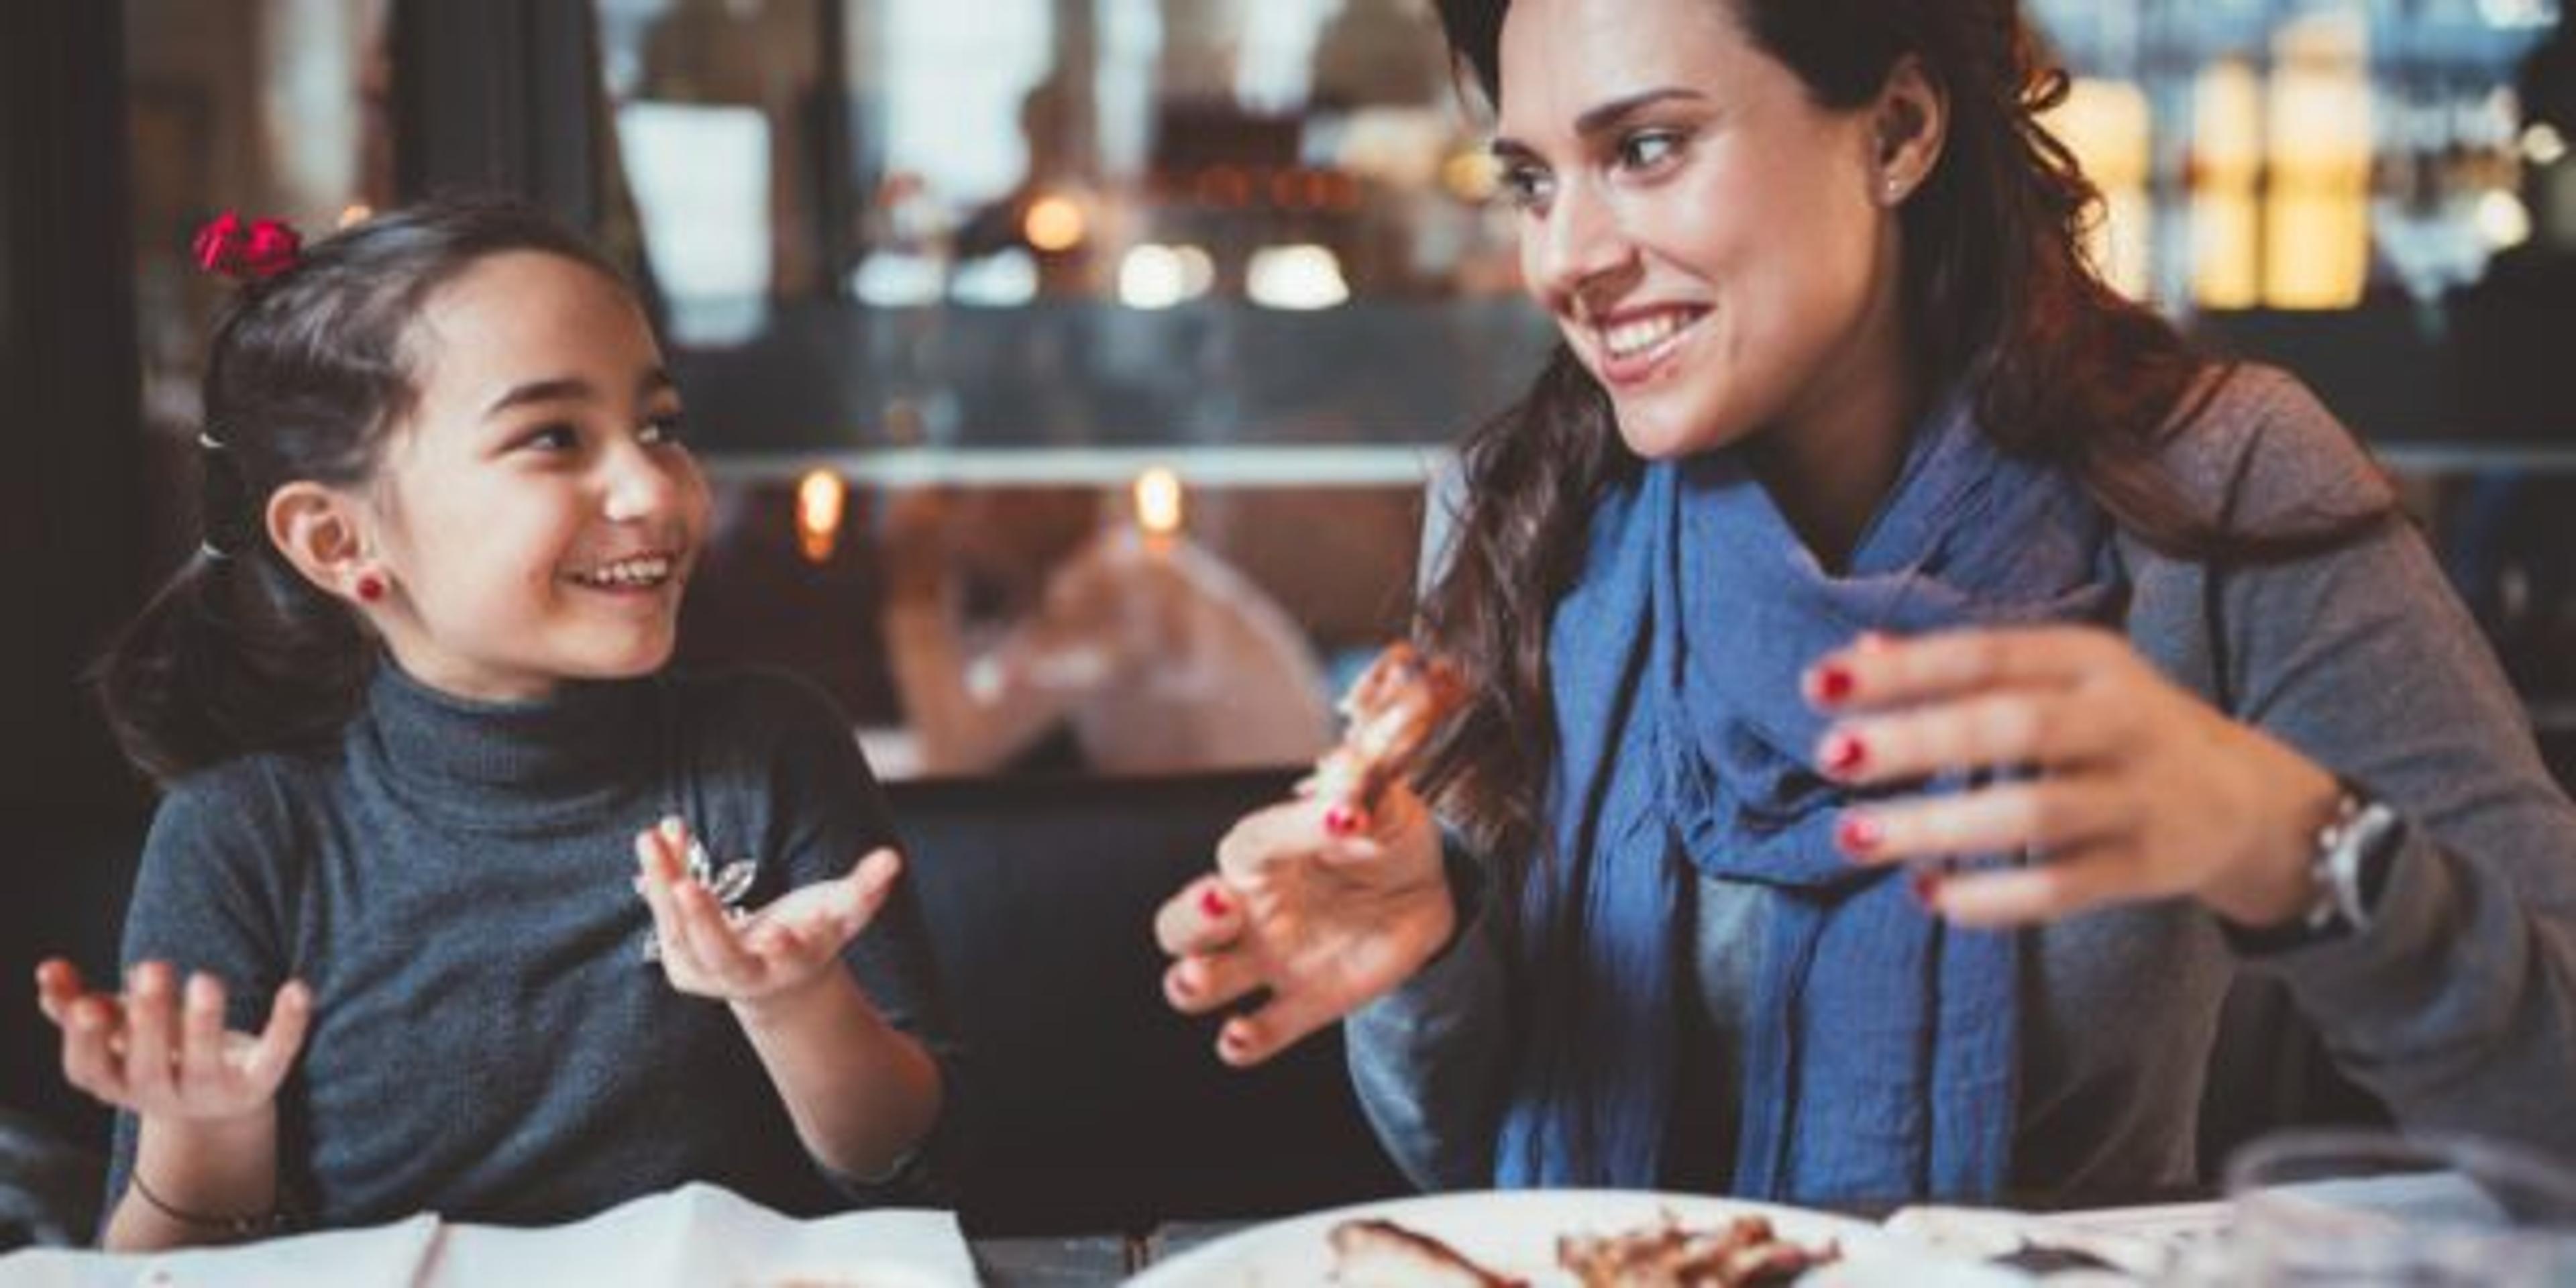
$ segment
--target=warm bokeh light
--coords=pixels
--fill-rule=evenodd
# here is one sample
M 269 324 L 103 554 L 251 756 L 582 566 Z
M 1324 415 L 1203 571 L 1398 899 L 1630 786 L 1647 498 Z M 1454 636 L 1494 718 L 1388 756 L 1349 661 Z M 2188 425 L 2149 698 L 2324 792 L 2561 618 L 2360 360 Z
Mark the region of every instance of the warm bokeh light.
M 2266 306 L 2288 309 L 2343 309 L 2359 303 L 2368 281 L 2371 247 L 2369 212 L 2374 136 L 2366 22 L 2357 12 L 2319 11 L 2288 22 L 2276 33 L 2266 128 L 2270 172 L 2263 233 L 2262 298 Z
M 1157 537 L 1169 537 L 1180 529 L 1183 518 L 1183 489 L 1177 474 L 1169 468 L 1155 466 L 1139 474 L 1133 485 L 1133 498 L 1138 525 L 1148 534 Z
M 1128 307 L 1144 310 L 1166 309 L 1204 295 L 1212 288 L 1215 272 L 1212 256 L 1202 248 L 1187 244 L 1168 245 L 1148 242 L 1132 247 L 1121 260 L 1118 282 L 1119 300 Z
M 2252 67 L 2242 60 L 2226 59 L 2205 68 L 2194 87 L 2190 229 L 2192 296 L 2204 308 L 2246 308 L 2256 303 L 2259 295 L 2259 214 L 2255 194 L 2262 163 L 2260 83 Z
M 2561 132 L 2550 123 L 2545 121 L 2532 123 L 2522 133 L 2519 139 L 2519 146 L 2522 157 L 2532 165 L 2543 167 L 2554 165 L 2568 154 L 2568 144 Z
M 1332 308 L 1348 301 L 1351 292 L 1338 257 L 1330 248 L 1312 242 L 1264 247 L 1254 252 L 1248 263 L 1245 293 L 1255 304 L 1279 310 L 1308 311 Z
M 1167 309 L 1181 303 L 1185 297 L 1184 271 L 1179 257 L 1170 247 L 1154 243 L 1145 243 L 1131 248 L 1122 260 L 1118 277 L 1118 293 L 1121 302 L 1128 307 L 1143 310 Z
M 338 229 L 347 230 L 373 217 L 374 212 L 371 206 L 363 203 L 354 203 L 345 207 L 338 216 L 336 223 Z
M 2479 198 L 2471 217 L 2481 238 L 2490 249 L 2501 250 L 2518 246 L 2529 240 L 2533 232 L 2533 223 L 2528 209 L 2514 193 L 2498 190 L 2491 190 Z
M 797 486 L 796 524 L 799 547 L 805 558 L 817 564 L 828 561 L 834 550 L 846 511 L 846 484 L 831 470 L 817 469 L 804 474 Z
M 1052 253 L 1070 250 L 1084 240 L 1088 233 L 1086 216 L 1078 203 L 1062 195 L 1046 195 L 1033 200 L 1024 215 L 1023 232 L 1028 244 L 1039 251 Z
M 1460 150 L 1450 155 L 1440 166 L 1440 183 L 1451 195 L 1469 204 L 1480 204 L 1491 199 L 1497 190 L 1499 167 L 1490 153 L 1480 148 Z
M 2074 79 L 2067 99 L 2047 117 L 2048 127 L 2075 152 L 2085 172 L 2101 190 L 2104 208 L 2101 220 L 2088 229 L 2087 254 L 2106 282 L 2133 298 L 2145 298 L 2149 288 L 2152 210 L 2147 191 L 2152 133 L 2151 111 L 2144 91 L 2135 84 L 2092 78 Z

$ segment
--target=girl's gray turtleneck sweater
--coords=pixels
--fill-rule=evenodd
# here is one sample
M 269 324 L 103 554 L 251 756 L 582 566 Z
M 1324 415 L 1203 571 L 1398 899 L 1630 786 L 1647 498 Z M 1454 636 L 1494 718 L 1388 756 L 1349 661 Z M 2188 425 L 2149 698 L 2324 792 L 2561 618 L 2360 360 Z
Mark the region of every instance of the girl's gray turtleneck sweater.
M 923 1038 L 940 1059 L 953 1095 L 931 1144 L 882 1187 L 830 1177 L 801 1147 L 781 1100 L 726 1005 L 678 993 L 642 954 L 651 917 L 632 887 L 635 833 L 668 814 L 686 818 L 718 860 L 757 863 L 741 906 L 755 909 L 792 888 L 844 874 L 864 851 L 894 839 L 880 790 L 828 699 L 784 676 L 745 674 L 578 684 L 534 704 L 469 703 L 426 688 L 385 662 L 339 741 L 309 752 L 249 755 L 181 780 L 162 802 L 148 838 L 126 925 L 123 958 L 216 973 L 229 987 L 230 1026 L 256 1032 L 279 985 L 298 977 L 314 989 L 314 1026 L 278 1101 L 280 1178 L 290 1210 L 318 1226 L 366 1224 L 431 1209 L 451 1219 L 508 1224 L 561 1223 L 690 1180 L 712 1182 L 779 1210 L 805 1215 L 882 1198 L 920 1199 L 954 1136 L 956 1075 L 919 908 L 906 881 L 844 958 L 889 1022 Z M 137 1132 L 132 1115 L 119 1115 L 110 1180 L 110 1205 L 126 1186 Z

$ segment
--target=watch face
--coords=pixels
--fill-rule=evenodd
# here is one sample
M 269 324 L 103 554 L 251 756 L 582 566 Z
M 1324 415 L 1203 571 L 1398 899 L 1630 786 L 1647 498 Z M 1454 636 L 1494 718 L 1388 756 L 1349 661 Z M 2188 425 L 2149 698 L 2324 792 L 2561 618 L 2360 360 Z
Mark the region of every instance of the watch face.
M 2351 865 L 2351 903 L 2356 914 L 2365 919 L 2376 906 L 2404 835 L 2404 820 L 2393 807 L 2382 801 L 2370 800 L 2355 823 L 2351 849 L 2355 856 Z

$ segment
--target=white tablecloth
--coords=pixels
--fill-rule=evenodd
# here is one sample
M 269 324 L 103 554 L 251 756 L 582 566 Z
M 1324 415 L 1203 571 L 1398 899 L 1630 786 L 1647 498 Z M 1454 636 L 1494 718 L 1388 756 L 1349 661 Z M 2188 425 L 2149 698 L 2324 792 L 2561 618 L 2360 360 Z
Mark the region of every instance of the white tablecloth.
M 526 1229 L 447 1223 L 427 1214 L 379 1227 L 285 1237 L 246 1246 L 137 1255 L 35 1248 L 0 1257 L 0 1287 L 21 1288 L 441 1288 L 506 1284 L 598 1284 L 629 1288 L 694 1285 L 904 1288 L 973 1288 L 973 1259 L 952 1212 L 880 1209 L 811 1220 L 790 1219 L 716 1187 L 692 1183 L 566 1226 Z

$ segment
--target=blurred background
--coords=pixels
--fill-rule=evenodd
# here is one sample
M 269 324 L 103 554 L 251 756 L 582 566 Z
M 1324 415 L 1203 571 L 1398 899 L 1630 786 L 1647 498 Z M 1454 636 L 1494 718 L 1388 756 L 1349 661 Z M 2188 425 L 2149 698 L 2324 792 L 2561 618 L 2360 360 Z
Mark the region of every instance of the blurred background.
M 16 964 L 55 944 L 105 960 L 147 793 L 111 750 L 79 677 L 106 637 L 197 544 L 196 376 L 220 288 L 186 258 L 193 229 L 222 209 L 283 216 L 316 233 L 431 191 L 492 188 L 531 196 L 598 236 L 635 274 L 665 330 L 719 518 L 683 627 L 690 660 L 785 665 L 831 689 L 887 777 L 1143 775 L 1298 763 L 1329 737 L 1329 695 L 1406 618 L 1427 479 L 1462 429 L 1511 399 L 1551 341 L 1550 324 L 1519 296 L 1507 221 L 1490 209 L 1477 103 L 1443 63 L 1427 0 L 5 0 L 0 27 L 0 582 L 0 752 L 14 898 L 0 901 Z M 2314 386 L 2382 457 L 2511 672 L 2561 778 L 2576 774 L 2576 45 L 2558 0 L 2049 0 L 2034 8 L 2077 82 L 2057 122 L 2107 194 L 2094 251 L 2109 277 L 2222 350 L 2285 364 Z M 30 1007 L 9 1003 L 0 1047 L 50 1050 Z
M 1424 478 L 1460 429 L 1513 396 L 1552 334 L 1519 294 L 1507 221 L 1490 207 L 1476 102 L 1443 63 L 1428 0 L 124 0 L 113 39 L 122 103 L 92 89 L 98 165 L 123 152 L 122 207 L 85 212 L 127 228 L 139 464 L 131 540 L 142 583 L 193 546 L 194 379 L 216 289 L 184 257 L 189 232 L 220 208 L 277 213 L 323 229 L 417 193 L 467 185 L 529 192 L 598 233 L 645 282 L 673 347 L 698 446 L 720 490 L 720 539 L 689 610 L 692 658 L 782 662 L 825 682 L 865 730 L 885 772 L 1146 771 L 1281 760 L 1296 713 L 1255 714 L 1194 736 L 1121 736 L 1241 681 L 1332 684 L 1403 622 Z M 2110 277 L 2224 348 L 2296 369 L 2397 469 L 2561 754 L 2576 724 L 2566 491 L 2576 447 L 2576 60 L 2556 0 L 2053 0 L 2035 9 L 2077 82 L 2058 122 L 2107 194 L 2096 254 Z M 1175 576 L 1141 590 L 1090 547 L 1140 516 L 1135 486 L 1148 477 L 1170 494 L 1172 534 L 1228 580 Z M 1266 657 L 1192 623 L 1249 618 L 1290 623 L 1307 656 L 1269 632 Z

